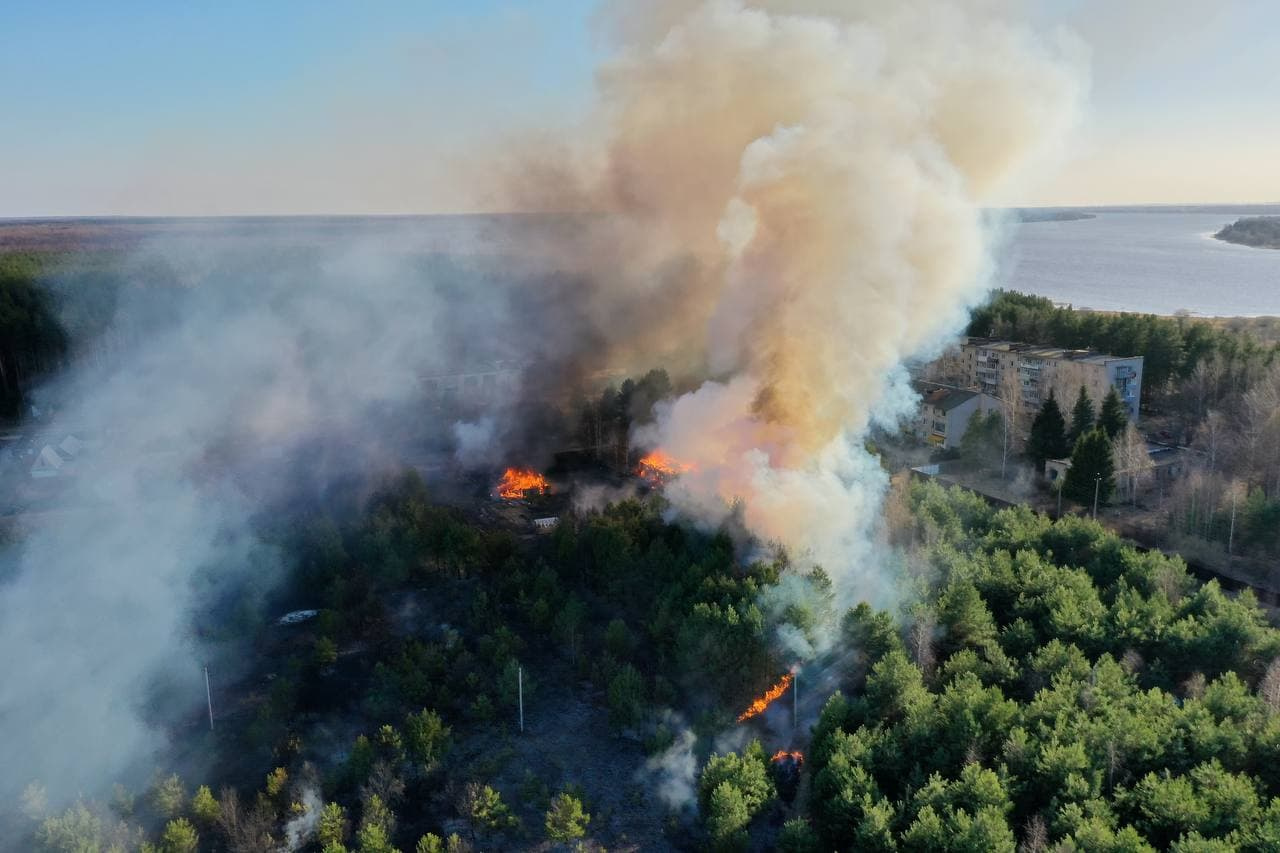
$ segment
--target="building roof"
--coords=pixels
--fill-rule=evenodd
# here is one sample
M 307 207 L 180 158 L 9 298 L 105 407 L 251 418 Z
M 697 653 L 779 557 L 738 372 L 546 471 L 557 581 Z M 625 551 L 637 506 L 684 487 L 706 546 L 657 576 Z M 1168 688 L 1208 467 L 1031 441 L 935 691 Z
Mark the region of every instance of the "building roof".
M 920 381 L 913 384 L 918 393 L 920 393 L 924 404 L 937 408 L 944 412 L 948 412 L 978 395 L 978 392 L 927 382 Z
M 1141 359 L 1141 356 L 1119 356 L 1091 350 L 1066 348 L 1022 343 L 999 339 L 970 336 L 964 340 L 967 345 L 987 349 L 991 349 L 1032 358 L 1068 360 L 1102 364 L 1115 360 L 1124 360 Z
M 1150 460 L 1158 467 L 1175 463 L 1187 454 L 1188 448 L 1158 443 L 1149 440 L 1145 442 Z M 1070 468 L 1071 461 L 1068 457 L 1066 458 L 1047 460 Z

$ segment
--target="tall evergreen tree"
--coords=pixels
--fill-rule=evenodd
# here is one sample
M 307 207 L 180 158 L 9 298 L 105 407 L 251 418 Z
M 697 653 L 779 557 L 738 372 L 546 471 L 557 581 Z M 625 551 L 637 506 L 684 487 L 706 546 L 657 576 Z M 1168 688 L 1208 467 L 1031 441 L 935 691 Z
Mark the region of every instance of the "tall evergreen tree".
M 1115 388 L 1112 387 L 1103 401 L 1098 420 L 1098 427 L 1103 430 L 1109 439 L 1113 439 L 1123 431 L 1128 422 L 1128 416 Z
M 1081 437 L 1093 428 L 1094 420 L 1094 411 L 1093 404 L 1084 386 L 1081 385 L 1077 399 L 1072 410 L 1071 424 L 1067 434 L 1068 442 L 1074 447 Z
M 1097 489 L 1097 500 L 1100 506 L 1107 502 L 1115 488 L 1114 465 L 1111 442 L 1099 427 L 1084 434 L 1076 444 L 1071 459 L 1071 466 L 1067 473 L 1063 487 L 1065 496 L 1082 504 L 1092 505 L 1095 497 L 1095 484 Z
M 1049 395 L 1034 419 L 1031 426 L 1027 450 L 1039 473 L 1043 473 L 1046 459 L 1064 458 L 1072 450 L 1067 439 L 1065 420 L 1056 400 L 1054 393 L 1051 389 Z

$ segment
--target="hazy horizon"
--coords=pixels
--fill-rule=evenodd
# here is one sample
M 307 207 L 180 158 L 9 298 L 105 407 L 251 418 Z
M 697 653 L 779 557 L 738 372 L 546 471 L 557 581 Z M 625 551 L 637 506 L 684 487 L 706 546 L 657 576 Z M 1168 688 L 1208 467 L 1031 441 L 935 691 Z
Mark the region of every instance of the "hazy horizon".
M 520 217 L 604 215 L 609 211 L 573 210 L 496 210 L 453 210 L 410 212 L 347 212 L 338 210 L 309 212 L 186 214 L 106 213 L 23 215 L 0 215 L 0 223 L 29 223 L 71 221 L 134 221 L 138 222 L 175 220 L 204 221 L 247 219 L 402 219 L 463 217 Z M 1222 212 L 1248 214 L 1254 210 L 1280 208 L 1280 200 L 1257 202 L 1137 202 L 1102 204 L 1019 204 L 995 206 L 987 209 L 1008 211 L 1025 210 L 1108 211 L 1193 209 L 1205 213 Z

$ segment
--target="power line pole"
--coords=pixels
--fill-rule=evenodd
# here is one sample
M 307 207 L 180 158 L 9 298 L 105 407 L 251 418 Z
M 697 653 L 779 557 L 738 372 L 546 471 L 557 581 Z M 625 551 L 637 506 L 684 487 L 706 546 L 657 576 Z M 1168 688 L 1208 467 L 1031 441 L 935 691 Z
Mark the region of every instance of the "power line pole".
M 211 699 L 211 693 L 208 669 L 207 664 L 204 668 L 204 673 L 206 685 L 206 693 L 210 730 L 214 730 L 214 722 Z
M 1235 520 L 1237 505 L 1237 497 L 1238 493 L 1233 484 L 1232 493 L 1232 506 L 1230 518 L 1228 546 L 1228 559 L 1232 556 Z
M 1100 475 L 1095 478 L 1095 492 L 1093 506 L 1092 518 L 1096 521 L 1098 503 L 1101 479 Z
M 798 728 L 798 672 L 793 679 L 793 730 Z
M 518 694 L 519 716 L 519 729 L 522 734 L 524 731 L 523 698 L 522 675 L 522 666 L 518 666 Z

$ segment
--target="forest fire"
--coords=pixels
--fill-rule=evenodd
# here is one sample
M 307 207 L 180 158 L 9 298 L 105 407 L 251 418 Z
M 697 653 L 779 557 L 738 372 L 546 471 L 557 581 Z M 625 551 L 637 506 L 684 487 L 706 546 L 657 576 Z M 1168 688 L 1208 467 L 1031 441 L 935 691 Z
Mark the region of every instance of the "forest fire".
M 744 712 L 738 716 L 737 721 L 741 722 L 759 715 L 765 711 L 770 704 L 779 698 L 786 692 L 793 682 L 793 676 L 790 672 L 783 676 L 781 680 L 762 695 L 754 700 Z
M 636 474 L 652 484 L 660 485 L 692 469 L 692 465 L 678 461 L 659 448 L 640 458 Z
M 794 799 L 799 786 L 801 770 L 804 760 L 804 754 L 799 751 L 792 751 L 780 750 L 771 757 L 770 769 L 780 796 L 787 801 Z
M 507 468 L 494 491 L 501 498 L 507 500 L 516 500 L 524 498 L 531 492 L 538 495 L 546 494 L 550 488 L 546 479 L 539 473 L 530 469 L 514 468 Z

